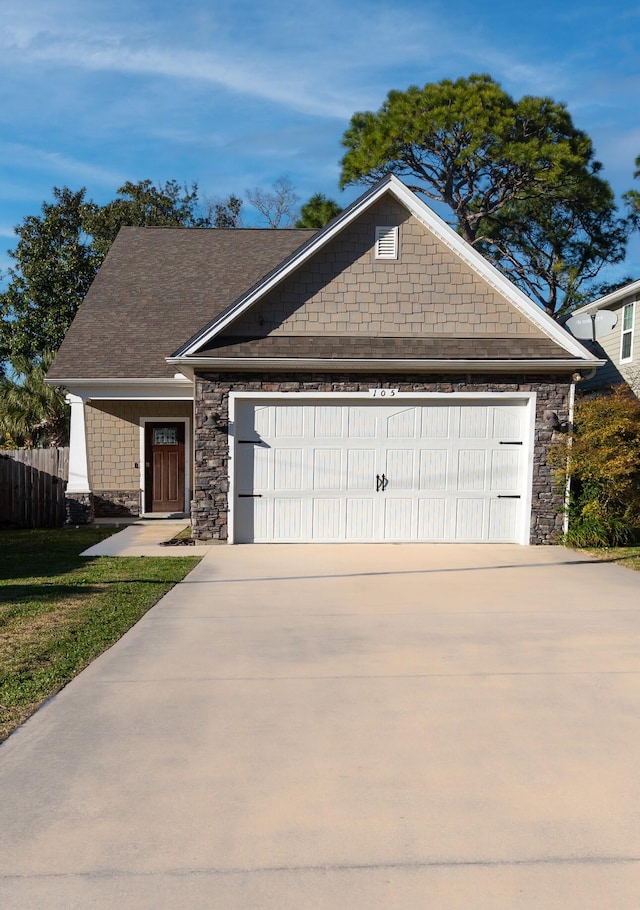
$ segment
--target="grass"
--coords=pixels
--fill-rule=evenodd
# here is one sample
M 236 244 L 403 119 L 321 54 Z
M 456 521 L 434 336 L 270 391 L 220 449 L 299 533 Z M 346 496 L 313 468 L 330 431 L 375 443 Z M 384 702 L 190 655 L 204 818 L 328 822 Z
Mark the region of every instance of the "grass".
M 118 640 L 153 605 L 197 564 L 199 557 L 112 558 L 108 557 L 86 558 L 78 556 L 82 551 L 112 534 L 114 529 L 84 528 L 59 530 L 0 531 L 0 741 L 5 738 L 46 700 L 57 692 L 94 659 Z
M 595 549 L 584 549 L 590 555 L 603 561 L 610 561 L 636 571 L 640 571 L 640 546 L 634 546 L 612 547 L 606 547 Z

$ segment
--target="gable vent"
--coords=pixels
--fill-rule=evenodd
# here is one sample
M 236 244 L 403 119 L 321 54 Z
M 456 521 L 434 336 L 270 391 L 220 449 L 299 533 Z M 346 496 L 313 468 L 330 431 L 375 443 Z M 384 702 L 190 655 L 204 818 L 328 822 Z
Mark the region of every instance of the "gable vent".
M 378 226 L 375 233 L 376 251 L 375 255 L 377 259 L 398 259 L 398 240 L 399 230 L 397 226 Z

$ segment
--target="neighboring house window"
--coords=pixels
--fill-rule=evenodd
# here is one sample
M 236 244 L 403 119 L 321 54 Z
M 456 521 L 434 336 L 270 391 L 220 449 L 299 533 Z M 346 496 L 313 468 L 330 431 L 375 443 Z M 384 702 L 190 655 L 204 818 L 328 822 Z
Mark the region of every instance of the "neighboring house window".
M 622 318 L 621 351 L 620 358 L 621 362 L 627 362 L 632 360 L 633 351 L 634 318 L 635 302 L 632 302 L 625 305 L 623 309 Z
M 376 243 L 376 252 L 375 254 L 377 259 L 398 259 L 398 238 L 399 230 L 397 226 L 378 226 L 376 229 L 375 239 Z

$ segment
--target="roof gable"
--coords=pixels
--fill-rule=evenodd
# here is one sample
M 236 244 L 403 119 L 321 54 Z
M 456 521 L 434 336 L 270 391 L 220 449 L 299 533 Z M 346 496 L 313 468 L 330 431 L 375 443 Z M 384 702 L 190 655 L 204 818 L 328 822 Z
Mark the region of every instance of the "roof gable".
M 249 291 L 210 322 L 174 355 L 174 363 L 209 352 L 233 338 L 248 338 L 278 333 L 360 334 L 365 331 L 377 334 L 479 334 L 538 335 L 560 348 L 565 356 L 592 359 L 587 351 L 468 244 L 392 174 L 372 188 Z M 375 226 L 386 220 L 410 230 L 409 242 L 422 247 L 422 261 L 415 263 L 421 277 L 406 275 L 406 262 L 398 260 L 376 261 L 375 271 L 395 277 L 396 289 L 394 302 L 404 313 L 390 310 L 388 288 L 371 295 L 371 304 L 380 308 L 379 318 L 362 323 L 362 300 L 371 282 L 362 270 L 362 257 L 374 255 Z M 343 289 L 332 316 L 313 313 L 315 292 L 331 296 L 326 277 L 310 277 L 321 258 L 333 263 L 333 281 L 352 281 L 352 292 Z M 365 225 L 366 231 L 359 257 L 351 242 L 351 259 L 343 253 L 349 238 Z M 404 301 L 397 291 L 398 279 L 405 286 Z M 424 249 L 431 247 L 430 267 L 424 260 Z M 452 295 L 457 301 L 452 307 Z

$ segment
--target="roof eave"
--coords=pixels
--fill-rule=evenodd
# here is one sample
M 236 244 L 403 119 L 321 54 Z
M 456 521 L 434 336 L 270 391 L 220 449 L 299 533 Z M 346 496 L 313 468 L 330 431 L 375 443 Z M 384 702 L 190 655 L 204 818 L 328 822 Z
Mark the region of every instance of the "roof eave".
M 583 359 L 549 359 L 495 360 L 466 359 L 450 360 L 423 359 L 313 358 L 291 358 L 173 357 L 166 361 L 182 368 L 230 371 L 231 370 L 247 371 L 264 370 L 345 371 L 411 372 L 432 373 L 479 373 L 486 372 L 509 373 L 541 373 L 589 371 L 604 365 L 606 361 L 595 358 Z

